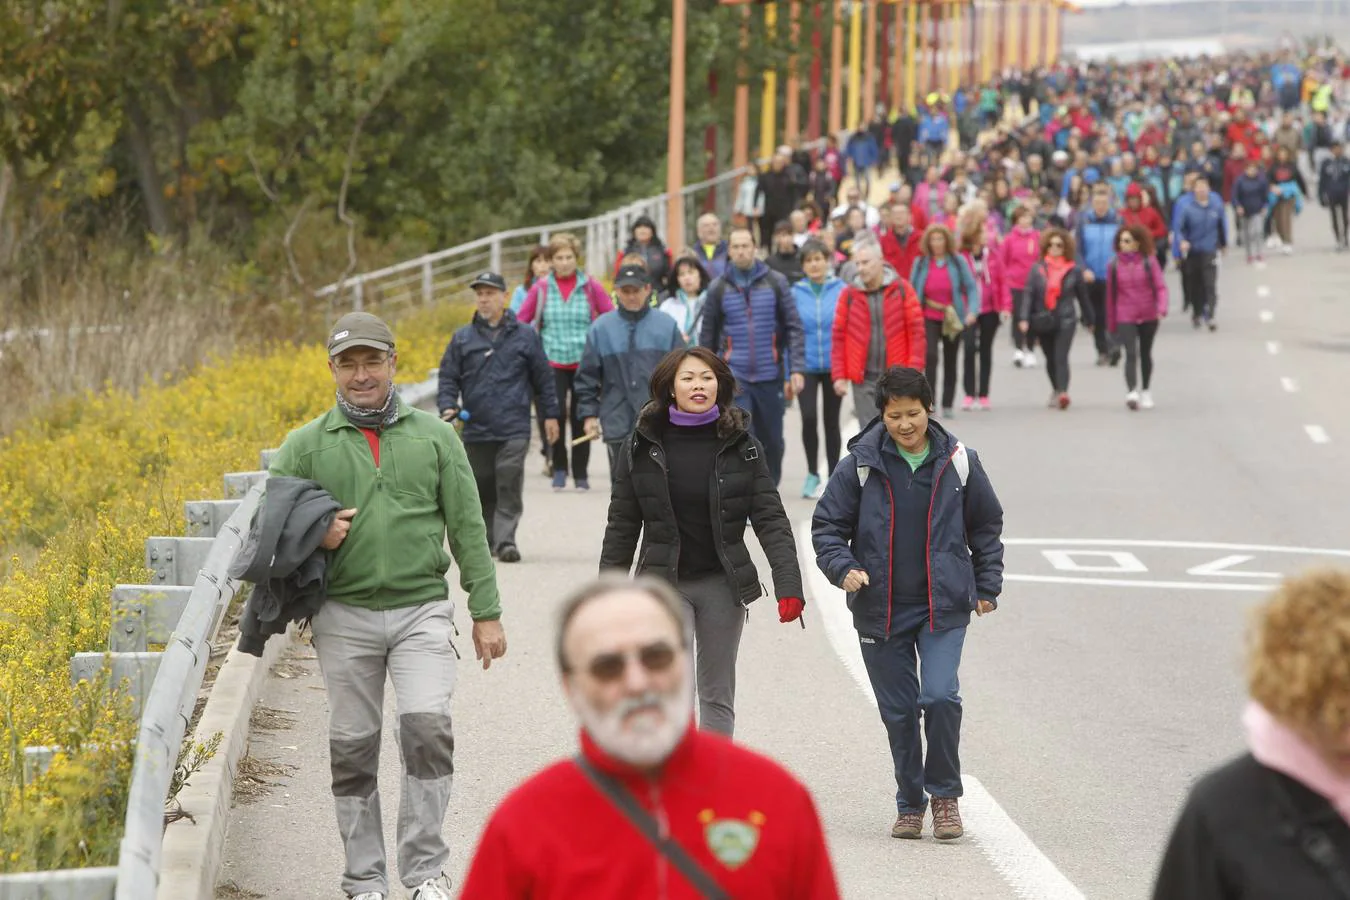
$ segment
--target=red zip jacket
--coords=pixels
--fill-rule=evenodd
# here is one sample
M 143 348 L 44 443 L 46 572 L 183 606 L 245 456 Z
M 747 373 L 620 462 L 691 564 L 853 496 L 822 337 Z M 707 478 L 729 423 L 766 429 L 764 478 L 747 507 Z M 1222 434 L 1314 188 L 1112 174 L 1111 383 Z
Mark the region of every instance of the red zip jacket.
M 1126 206 L 1122 211 L 1122 218 L 1126 225 L 1140 225 L 1148 231 L 1156 247 L 1168 238 L 1168 229 L 1166 224 L 1158 210 L 1151 206 L 1141 206 L 1137 211 Z
M 880 234 L 880 242 L 884 259 L 903 278 L 907 278 L 915 260 L 921 253 L 920 246 L 922 235 L 922 229 L 911 228 L 906 236 L 902 239 L 899 233 L 889 230 Z
M 886 342 L 886 367 L 903 366 L 923 369 L 926 364 L 926 339 L 922 305 L 909 281 L 887 271 L 883 299 L 883 330 Z M 846 288 L 836 305 L 831 347 L 832 379 L 861 383 L 865 374 L 871 335 L 871 314 L 866 291 L 855 281 Z
M 593 765 L 619 779 L 668 834 L 731 896 L 741 900 L 837 900 L 839 893 L 816 809 L 808 791 L 777 763 L 720 737 L 696 730 L 693 724 L 658 776 L 651 779 L 609 758 L 583 733 L 581 750 Z M 585 776 L 572 760 L 552 765 L 514 790 L 495 811 L 483 834 L 464 884 L 461 900 L 610 900 L 697 900 L 699 894 Z

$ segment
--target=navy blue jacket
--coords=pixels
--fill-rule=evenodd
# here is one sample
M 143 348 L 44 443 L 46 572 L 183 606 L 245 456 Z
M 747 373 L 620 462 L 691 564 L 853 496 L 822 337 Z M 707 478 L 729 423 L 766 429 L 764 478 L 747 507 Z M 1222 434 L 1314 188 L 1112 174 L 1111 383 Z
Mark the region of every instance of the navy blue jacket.
M 722 355 L 740 384 L 783 381 L 789 373 L 805 373 L 804 339 L 802 325 L 786 279 L 757 259 L 750 270 L 748 288 L 736 280 L 742 277 L 733 264 L 728 266 L 725 274 L 711 285 L 706 295 L 700 344 Z
M 465 443 L 481 443 L 530 438 L 534 424 L 530 401 L 536 396 L 545 418 L 558 419 L 559 415 L 554 379 L 537 332 L 519 322 L 514 312 L 507 309 L 500 325 L 502 333 L 495 344 L 488 339 L 486 325 L 477 314 L 471 323 L 457 330 L 448 345 L 440 365 L 437 404 L 438 411 L 461 409 L 470 413 L 461 436 Z
M 848 443 L 849 455 L 840 460 L 812 517 L 812 539 L 818 566 L 832 584 L 840 585 L 850 570 L 860 568 L 869 574 L 869 584 L 847 598 L 858 634 L 876 637 L 890 637 L 896 599 L 891 588 L 892 535 L 895 531 L 893 491 L 882 456 L 884 444 L 892 440 L 878 417 Z M 926 529 L 930 629 L 938 631 L 965 626 L 979 599 L 997 602 L 1003 584 L 1003 510 L 976 453 L 968 449 L 969 475 L 964 489 L 950 461 L 958 441 L 935 421 L 929 420 L 928 435 L 935 473 Z M 860 484 L 860 469 L 868 472 Z
M 1232 194 L 1232 205 L 1247 215 L 1260 215 L 1269 203 L 1269 183 L 1266 174 L 1261 170 L 1254 176 L 1248 176 L 1245 172 L 1234 180 Z
M 598 417 L 606 441 L 622 441 L 633 431 L 639 413 L 650 398 L 650 379 L 657 364 L 672 350 L 686 346 L 679 327 L 671 316 L 647 306 L 635 313 L 620 307 L 598 316 L 588 332 L 574 387 L 578 419 Z
M 1223 201 L 1212 192 L 1207 203 L 1204 207 L 1193 201 L 1179 211 L 1176 232 L 1179 240 L 1190 242 L 1192 252 L 1203 253 L 1214 253 L 1227 246 L 1225 214 Z

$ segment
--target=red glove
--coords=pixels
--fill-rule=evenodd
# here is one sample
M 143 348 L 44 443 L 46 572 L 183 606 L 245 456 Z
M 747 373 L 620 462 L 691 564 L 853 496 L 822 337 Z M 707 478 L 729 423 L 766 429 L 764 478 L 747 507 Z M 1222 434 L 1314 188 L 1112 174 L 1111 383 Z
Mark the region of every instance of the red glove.
M 780 623 L 789 623 L 795 620 L 801 619 L 805 604 L 804 599 L 793 597 L 787 597 L 778 599 L 778 605 L 780 617 Z

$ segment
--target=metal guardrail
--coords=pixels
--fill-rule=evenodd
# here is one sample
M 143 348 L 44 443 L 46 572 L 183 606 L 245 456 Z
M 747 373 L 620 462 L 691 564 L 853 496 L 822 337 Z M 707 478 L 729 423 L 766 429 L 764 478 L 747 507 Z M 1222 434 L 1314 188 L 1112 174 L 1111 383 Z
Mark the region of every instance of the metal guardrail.
M 512 285 L 524 279 L 530 251 L 558 232 L 572 232 L 582 241 L 584 261 L 592 273 L 607 272 L 630 239 L 631 223 L 644 214 L 660 225 L 666 221 L 668 194 L 662 193 L 590 218 L 501 232 L 380 269 L 357 275 L 319 289 L 314 296 L 328 299 L 331 308 L 391 312 L 416 304 L 429 305 L 463 294 L 472 278 L 487 268 L 499 273 Z M 714 211 L 725 223 L 731 215 L 740 172 L 733 170 L 683 188 L 680 197 L 686 229 L 691 232 L 698 215 Z M 686 246 L 688 236 L 667 237 L 667 245 L 674 252 Z M 823 139 L 803 145 L 810 151 L 824 146 Z

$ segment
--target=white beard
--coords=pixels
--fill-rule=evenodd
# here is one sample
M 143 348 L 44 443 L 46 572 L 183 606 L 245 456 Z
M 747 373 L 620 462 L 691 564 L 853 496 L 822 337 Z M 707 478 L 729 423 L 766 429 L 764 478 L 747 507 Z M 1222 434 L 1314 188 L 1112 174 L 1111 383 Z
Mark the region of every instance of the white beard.
M 687 731 L 692 710 L 694 691 L 692 673 L 687 673 L 677 689 L 666 695 L 653 692 L 620 701 L 612 710 L 602 713 L 591 706 L 579 692 L 571 697 L 572 704 L 583 728 L 603 751 L 618 761 L 640 768 L 650 768 L 661 764 L 671 755 Z

